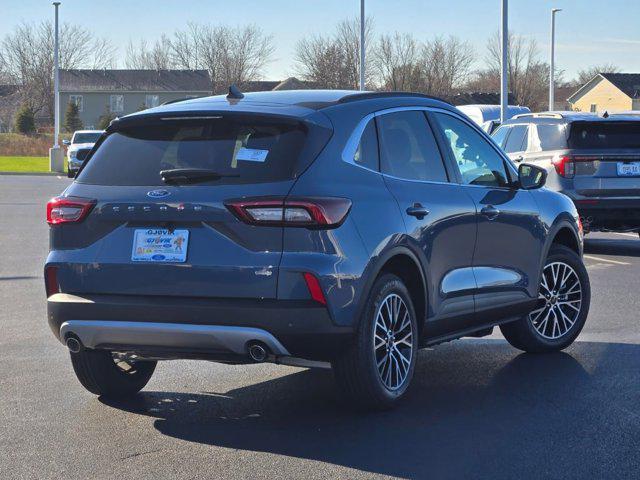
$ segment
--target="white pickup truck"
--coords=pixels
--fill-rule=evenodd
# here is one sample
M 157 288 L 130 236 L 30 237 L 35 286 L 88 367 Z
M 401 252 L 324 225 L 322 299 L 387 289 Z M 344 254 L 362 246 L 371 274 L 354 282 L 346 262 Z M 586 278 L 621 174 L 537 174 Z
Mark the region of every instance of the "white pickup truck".
M 91 150 L 96 142 L 104 132 L 103 130 L 79 130 L 74 132 L 71 141 L 65 140 L 63 143 L 68 146 L 67 154 L 68 166 L 68 177 L 73 178 L 75 177 L 90 150 Z

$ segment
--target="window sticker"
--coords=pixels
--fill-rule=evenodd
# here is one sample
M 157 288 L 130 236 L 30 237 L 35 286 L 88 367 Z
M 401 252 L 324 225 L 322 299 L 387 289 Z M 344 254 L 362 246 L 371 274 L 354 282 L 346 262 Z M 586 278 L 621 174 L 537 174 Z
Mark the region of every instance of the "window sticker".
M 266 159 L 269 152 L 269 150 L 254 149 L 242 147 L 238 151 L 236 156 L 237 160 L 249 161 L 258 162 L 265 162 Z

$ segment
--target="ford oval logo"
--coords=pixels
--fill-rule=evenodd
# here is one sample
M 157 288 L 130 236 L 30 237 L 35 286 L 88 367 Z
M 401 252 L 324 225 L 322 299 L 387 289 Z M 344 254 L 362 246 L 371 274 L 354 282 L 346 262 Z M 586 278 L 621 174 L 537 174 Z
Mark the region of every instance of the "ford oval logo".
M 147 196 L 153 198 L 161 198 L 170 195 L 170 191 L 163 189 L 160 189 L 156 190 L 148 191 Z

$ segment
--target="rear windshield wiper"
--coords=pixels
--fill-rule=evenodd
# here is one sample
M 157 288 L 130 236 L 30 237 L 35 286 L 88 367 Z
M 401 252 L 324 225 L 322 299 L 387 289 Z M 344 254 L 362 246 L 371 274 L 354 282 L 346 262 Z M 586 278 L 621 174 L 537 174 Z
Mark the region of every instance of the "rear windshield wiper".
M 240 175 L 234 174 L 223 174 L 207 169 L 185 168 L 178 168 L 174 169 L 164 170 L 160 171 L 160 175 L 164 183 L 171 184 L 191 184 L 200 182 L 213 181 L 228 177 L 237 177 Z

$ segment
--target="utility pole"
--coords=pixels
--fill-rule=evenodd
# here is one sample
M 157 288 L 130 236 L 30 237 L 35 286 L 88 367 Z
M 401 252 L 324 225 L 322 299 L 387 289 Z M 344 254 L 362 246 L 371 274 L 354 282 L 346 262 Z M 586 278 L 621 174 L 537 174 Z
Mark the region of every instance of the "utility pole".
M 508 25 L 508 0 L 502 0 L 501 9 L 501 76 L 500 99 L 501 103 L 500 116 L 501 124 L 507 120 L 508 104 L 508 48 L 509 44 Z
M 551 28 L 550 51 L 550 61 L 549 84 L 549 111 L 553 111 L 555 108 L 554 104 L 555 84 L 555 14 L 562 10 L 554 7 L 551 11 Z
M 360 76 L 359 81 L 359 88 L 361 91 L 365 90 L 365 27 L 365 0 L 360 0 L 360 67 L 359 72 Z
M 59 144 L 60 120 L 59 93 L 59 7 L 61 3 L 57 1 L 53 3 L 55 11 L 54 40 L 54 143 L 49 153 L 50 161 L 50 170 L 56 172 L 62 173 L 64 169 L 63 152 Z

